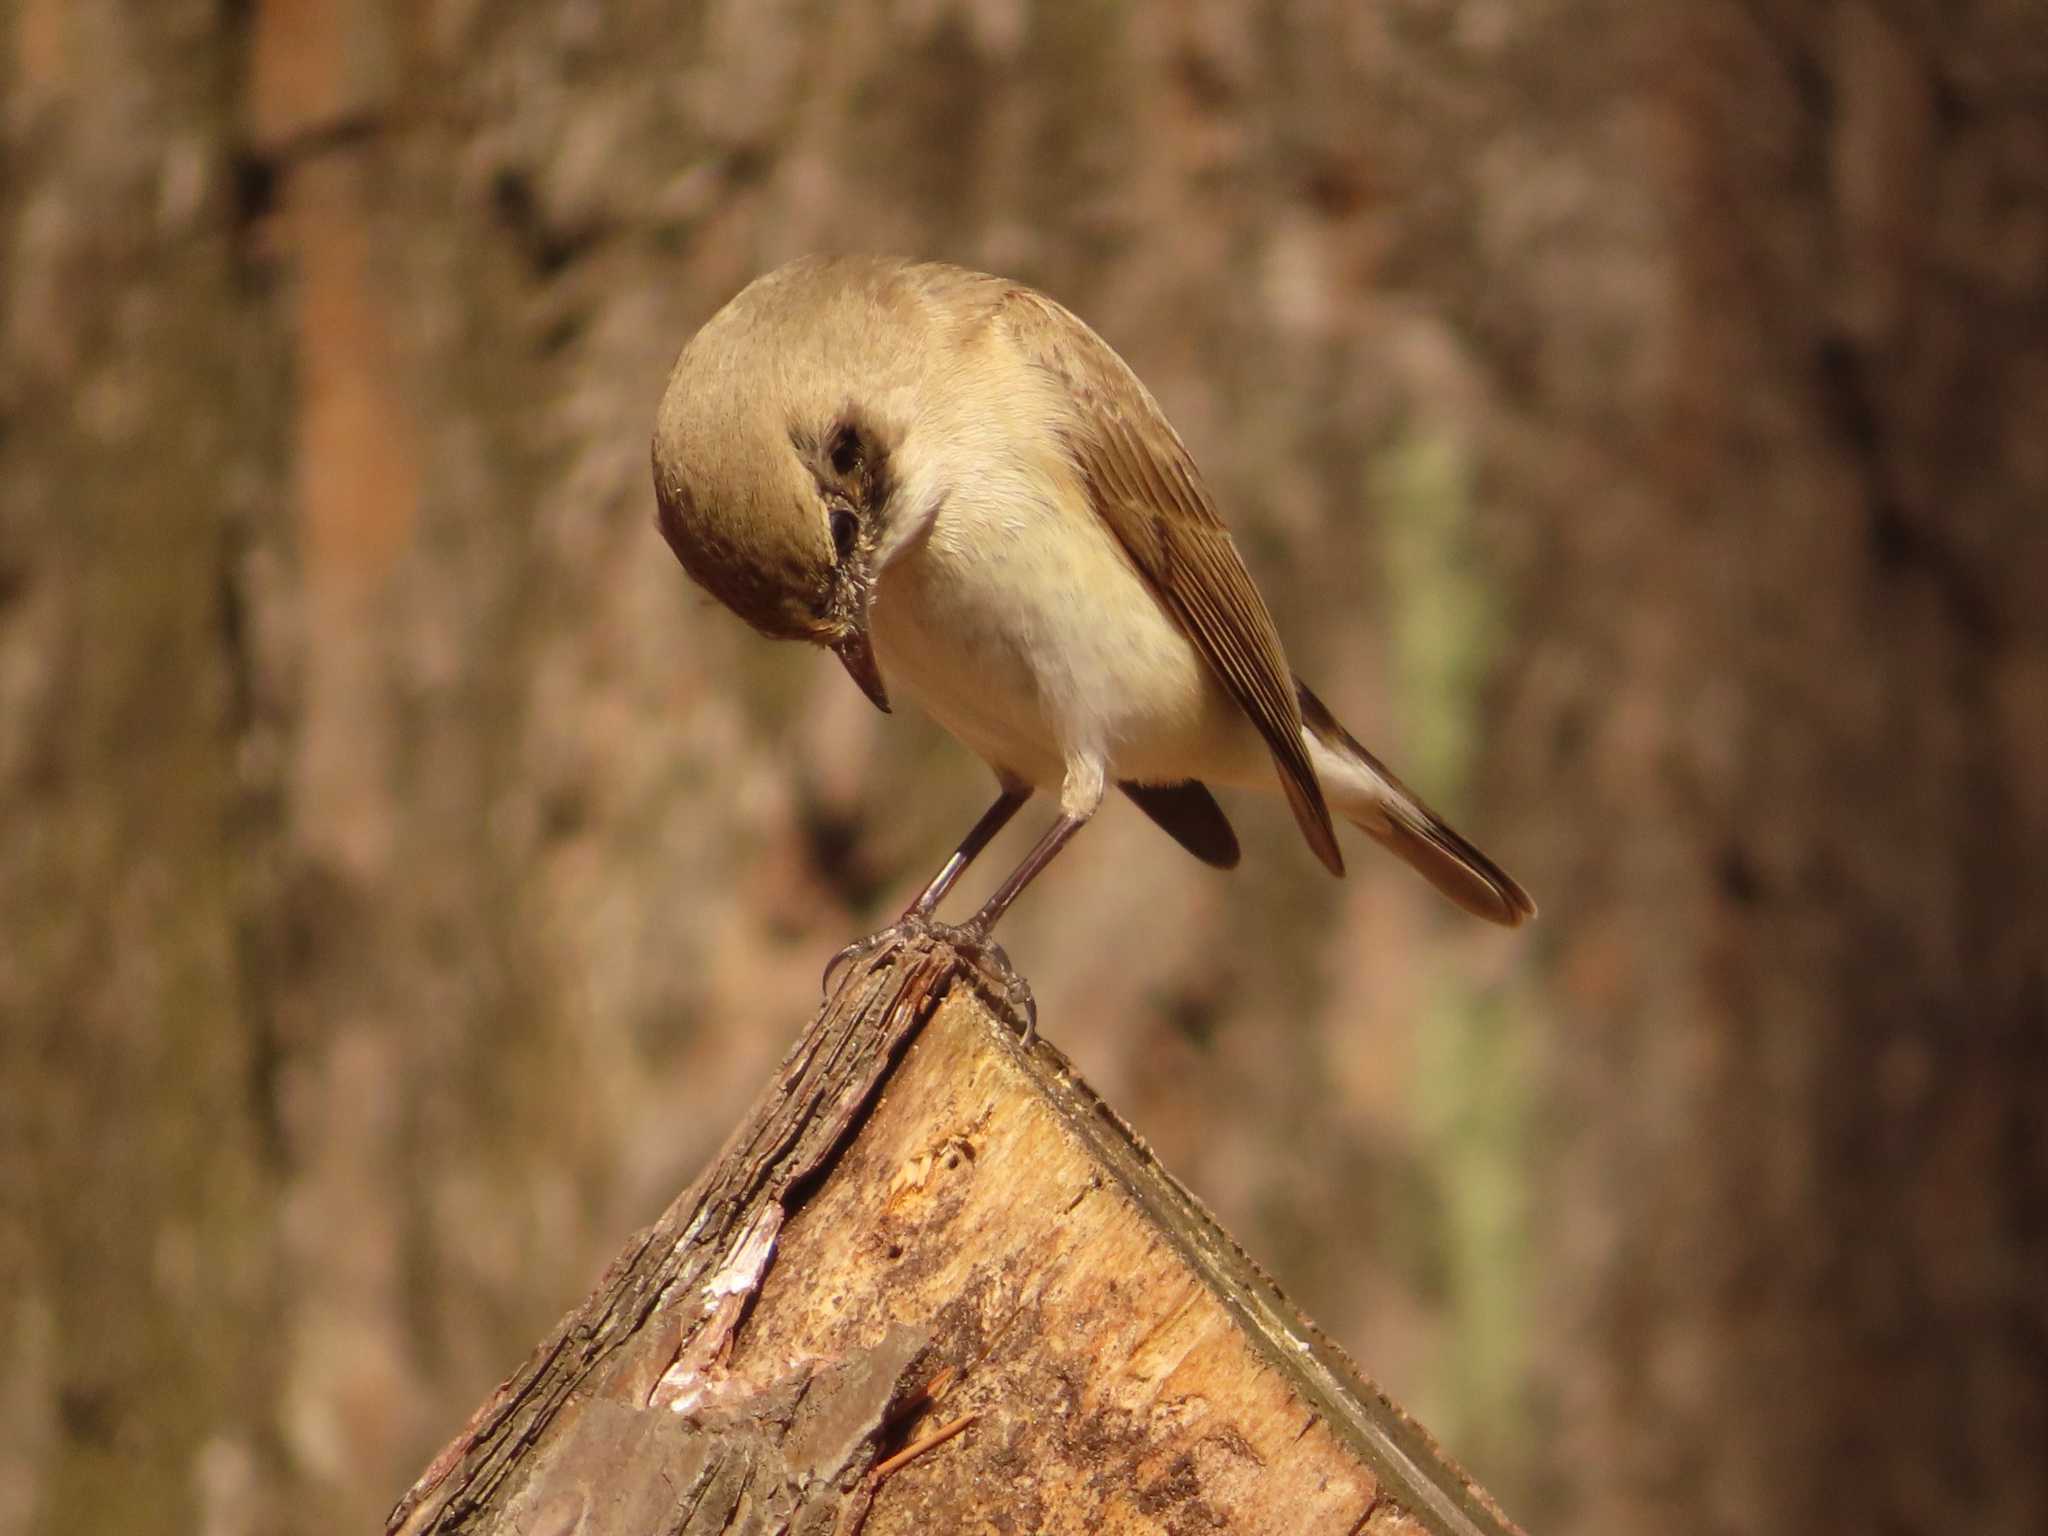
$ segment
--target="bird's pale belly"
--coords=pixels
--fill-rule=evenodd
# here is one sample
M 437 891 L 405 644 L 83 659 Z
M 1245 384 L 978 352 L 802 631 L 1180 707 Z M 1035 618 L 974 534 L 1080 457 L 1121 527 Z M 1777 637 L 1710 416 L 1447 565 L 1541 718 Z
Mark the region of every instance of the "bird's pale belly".
M 887 686 L 916 700 L 932 717 L 997 770 L 1041 787 L 1056 786 L 1077 759 L 1100 763 L 1109 778 L 1166 783 L 1197 776 L 1221 783 L 1262 782 L 1272 774 L 1267 754 L 1247 718 L 1217 682 L 1192 644 L 1108 541 L 999 539 L 967 560 L 953 540 L 935 536 L 891 566 L 881 583 L 871 615 L 873 641 Z

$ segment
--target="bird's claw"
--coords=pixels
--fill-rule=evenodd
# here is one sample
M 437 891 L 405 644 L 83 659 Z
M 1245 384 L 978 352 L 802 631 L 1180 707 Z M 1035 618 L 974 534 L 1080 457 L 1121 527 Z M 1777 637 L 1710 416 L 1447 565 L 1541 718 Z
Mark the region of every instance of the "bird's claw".
M 968 960 L 988 993 L 1022 1022 L 1022 1041 L 1028 1045 L 1036 1038 L 1036 1005 L 1030 986 L 1012 964 L 1005 951 L 974 924 L 948 925 L 913 910 L 889 927 L 847 945 L 828 960 L 821 982 L 828 997 L 834 991 L 834 978 L 844 966 L 868 958 L 909 938 L 928 938 L 946 944 Z
M 1028 983 L 1013 965 L 1003 948 L 971 924 L 958 927 L 932 924 L 933 931 L 969 959 L 988 992 L 1013 1016 L 1022 1021 L 1021 1037 L 1023 1044 L 1030 1045 L 1036 1038 L 1036 1001 Z
M 828 959 L 821 978 L 821 989 L 828 998 L 834 993 L 834 976 L 845 966 L 867 958 L 902 938 L 910 918 L 906 916 L 903 921 L 846 945 Z

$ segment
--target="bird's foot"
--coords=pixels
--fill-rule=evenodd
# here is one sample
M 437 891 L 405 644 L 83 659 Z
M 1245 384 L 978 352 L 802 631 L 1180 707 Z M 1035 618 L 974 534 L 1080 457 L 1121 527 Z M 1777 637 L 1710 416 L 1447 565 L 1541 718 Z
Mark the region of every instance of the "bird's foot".
M 907 914 L 896 923 L 844 946 L 828 960 L 821 978 L 821 988 L 829 998 L 835 990 L 835 976 L 846 966 L 869 958 L 919 932 L 913 914 Z
M 968 958 L 987 996 L 1002 1005 L 1011 1016 L 1021 1021 L 1021 1039 L 1028 1047 L 1036 1038 L 1036 1001 L 1028 983 L 1013 965 L 1004 949 L 974 923 L 958 926 L 942 924 L 926 919 L 927 930 Z
M 1036 1007 L 1031 988 L 1009 959 L 1004 949 L 973 923 L 962 925 L 947 924 L 914 910 L 906 913 L 894 924 L 844 947 L 828 961 L 822 980 L 827 996 L 833 991 L 834 978 L 844 966 L 870 958 L 894 944 L 926 937 L 948 945 L 969 961 L 985 993 L 1022 1022 L 1022 1039 L 1027 1046 L 1036 1038 Z

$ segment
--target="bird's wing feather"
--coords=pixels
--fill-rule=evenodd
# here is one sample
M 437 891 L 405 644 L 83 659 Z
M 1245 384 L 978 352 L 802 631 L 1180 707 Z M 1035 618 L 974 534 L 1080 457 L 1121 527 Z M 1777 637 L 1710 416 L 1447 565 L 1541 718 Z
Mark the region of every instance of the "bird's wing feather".
M 1013 287 L 1003 298 L 1002 319 L 1025 354 L 1056 377 L 1077 403 L 1068 447 L 1097 511 L 1160 601 L 1266 740 L 1298 823 L 1312 849 L 1334 874 L 1344 869 L 1325 799 L 1302 740 L 1302 717 L 1276 627 L 1185 447 L 1145 388 L 1114 351 L 1077 317 L 1033 290 Z
M 1199 860 L 1216 868 L 1233 869 L 1239 861 L 1240 849 L 1227 817 L 1203 783 L 1191 780 L 1167 785 L 1149 785 L 1126 781 L 1119 787 L 1145 814 Z

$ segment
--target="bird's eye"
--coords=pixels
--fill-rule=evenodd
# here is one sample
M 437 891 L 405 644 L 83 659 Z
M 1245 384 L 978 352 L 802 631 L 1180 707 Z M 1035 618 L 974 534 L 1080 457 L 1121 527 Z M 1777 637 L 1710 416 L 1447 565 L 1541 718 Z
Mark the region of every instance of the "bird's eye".
M 834 436 L 830 447 L 829 456 L 833 470 L 842 477 L 851 476 L 862 466 L 864 457 L 863 444 L 858 429 L 850 425 L 844 425 Z
M 853 547 L 859 530 L 859 520 L 851 510 L 843 506 L 834 508 L 830 515 L 830 531 L 838 560 L 842 562 L 847 558 Z

